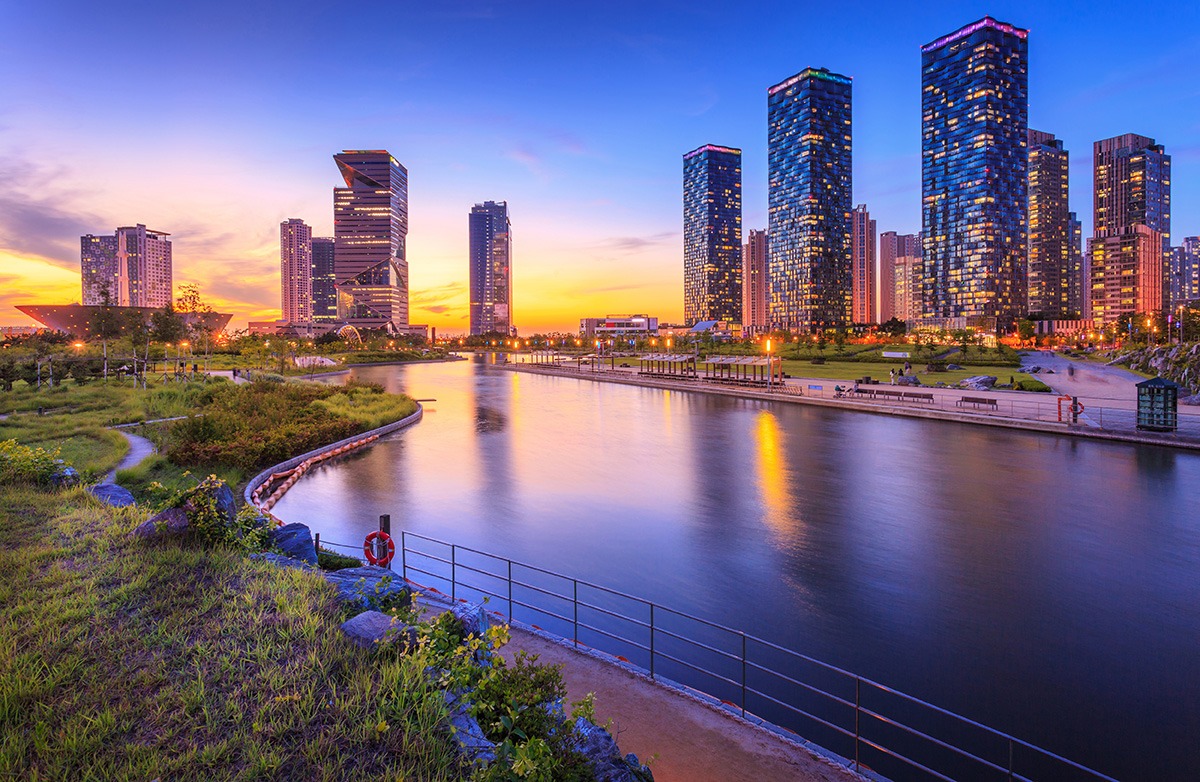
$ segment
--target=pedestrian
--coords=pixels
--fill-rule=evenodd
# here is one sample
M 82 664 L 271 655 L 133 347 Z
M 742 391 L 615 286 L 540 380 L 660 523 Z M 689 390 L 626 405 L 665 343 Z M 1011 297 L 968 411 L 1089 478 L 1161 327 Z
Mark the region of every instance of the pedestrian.
M 855 379 L 853 382 L 853 388 L 852 390 L 854 395 L 857 396 L 859 392 L 859 380 Z
M 907 375 L 911 373 L 911 362 L 906 361 L 904 365 L 904 370 L 903 375 Z
M 896 385 L 896 370 L 893 368 L 889 370 L 890 374 L 890 385 Z

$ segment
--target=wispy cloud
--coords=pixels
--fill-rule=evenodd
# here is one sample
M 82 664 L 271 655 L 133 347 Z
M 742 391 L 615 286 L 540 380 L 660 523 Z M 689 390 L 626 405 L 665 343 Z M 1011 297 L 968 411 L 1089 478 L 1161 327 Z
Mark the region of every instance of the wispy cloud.
M 664 232 L 646 236 L 614 237 L 602 241 L 597 245 L 600 249 L 620 252 L 630 254 L 637 253 L 666 243 L 676 239 L 681 235 L 677 232 Z
M 79 236 L 100 230 L 101 222 L 95 215 L 74 205 L 82 194 L 57 188 L 54 183 L 64 178 L 63 172 L 24 163 L 19 165 L 14 160 L 0 158 L 0 249 L 21 255 L 36 256 L 64 269 L 77 269 L 79 264 Z

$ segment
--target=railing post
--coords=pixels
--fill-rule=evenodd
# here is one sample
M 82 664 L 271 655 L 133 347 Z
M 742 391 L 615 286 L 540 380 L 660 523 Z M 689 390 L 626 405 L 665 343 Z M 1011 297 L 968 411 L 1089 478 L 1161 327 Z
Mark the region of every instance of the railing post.
M 318 532 L 314 534 L 314 549 L 319 557 L 320 547 L 320 533 Z
M 381 514 L 379 518 L 379 530 L 390 537 L 391 533 L 390 514 Z M 391 561 L 389 560 L 387 564 L 387 569 L 391 571 Z
M 514 609 L 513 604 L 513 591 L 512 568 L 512 560 L 510 559 L 505 561 L 507 562 L 507 566 L 508 602 L 509 623 L 511 623 L 513 619 L 513 613 Z
M 650 673 L 652 680 L 655 678 L 655 620 L 654 603 L 650 603 L 650 638 L 649 642 L 650 652 Z
M 406 550 L 406 539 L 405 532 L 403 529 L 400 534 L 401 540 L 401 552 L 402 572 L 401 574 L 402 578 L 407 579 Z
M 743 630 L 741 633 L 741 664 L 741 714 L 744 719 L 746 710 L 747 670 L 747 656 L 746 652 L 747 646 L 746 634 Z
M 451 580 L 452 600 L 456 600 L 456 545 L 452 544 L 451 547 L 451 563 L 452 567 Z
M 573 583 L 573 638 L 574 644 L 577 648 L 578 646 L 578 579 L 572 579 Z
M 857 675 L 855 678 L 855 744 L 854 748 L 855 754 L 855 771 L 859 771 L 860 761 L 860 700 L 861 678 Z

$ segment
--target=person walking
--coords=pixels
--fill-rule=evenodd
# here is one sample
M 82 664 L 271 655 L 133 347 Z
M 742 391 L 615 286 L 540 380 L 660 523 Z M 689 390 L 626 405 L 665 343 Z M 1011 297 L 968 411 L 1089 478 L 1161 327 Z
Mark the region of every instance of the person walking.
M 893 367 L 889 370 L 890 374 L 890 384 L 894 386 L 896 383 L 896 371 Z

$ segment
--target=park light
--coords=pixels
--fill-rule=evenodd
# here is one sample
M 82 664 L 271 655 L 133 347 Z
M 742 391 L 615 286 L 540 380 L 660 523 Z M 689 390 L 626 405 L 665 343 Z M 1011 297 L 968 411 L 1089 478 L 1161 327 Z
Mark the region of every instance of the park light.
M 75 342 L 72 347 L 79 348 L 80 348 L 84 347 L 84 343 L 82 342 Z
M 190 343 L 186 340 L 184 340 L 179 343 L 181 347 L 188 347 Z
M 769 355 L 772 347 L 772 343 L 770 339 L 766 339 L 766 351 Z

